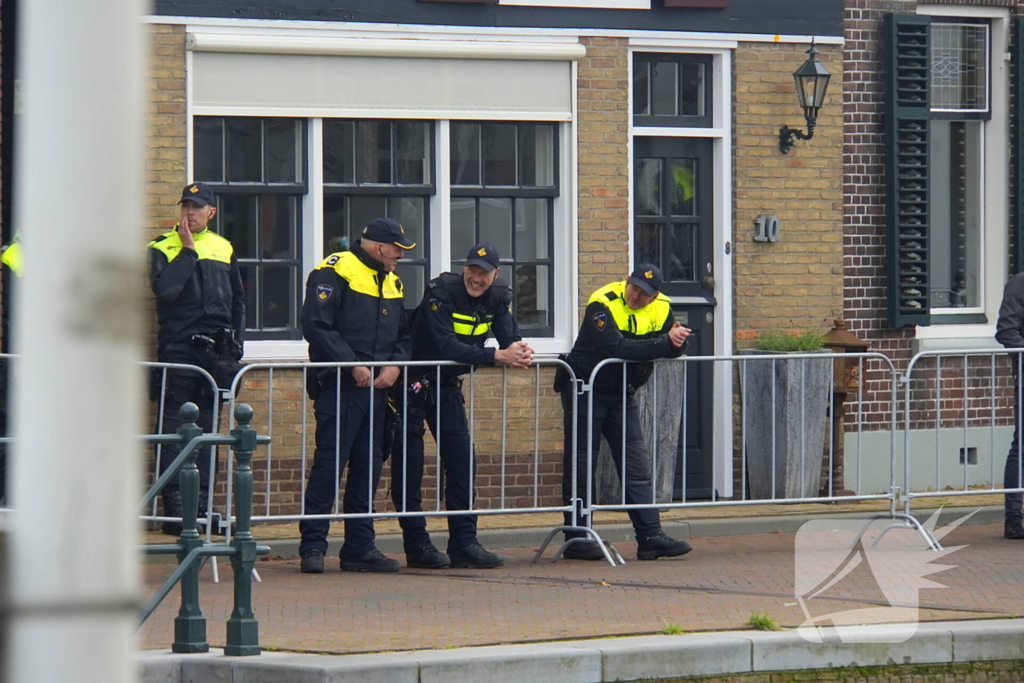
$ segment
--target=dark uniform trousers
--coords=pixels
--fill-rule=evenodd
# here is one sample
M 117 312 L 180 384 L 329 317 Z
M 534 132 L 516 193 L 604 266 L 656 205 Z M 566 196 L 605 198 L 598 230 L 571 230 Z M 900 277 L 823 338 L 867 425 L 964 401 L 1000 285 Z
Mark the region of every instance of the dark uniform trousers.
M 608 441 L 613 461 L 621 482 L 625 468 L 625 504 L 649 504 L 654 502 L 650 459 L 643 439 L 637 404 L 632 397 L 628 397 L 624 414 L 621 393 L 594 391 L 593 396 L 593 415 L 589 414 L 586 395 L 580 396 L 578 406 L 576 462 L 577 466 L 577 479 L 576 496 L 584 506 L 587 500 L 586 491 L 589 482 L 593 501 L 594 471 L 588 472 L 587 462 L 588 444 L 588 431 L 592 434 L 593 460 L 595 464 L 602 436 Z M 562 490 L 563 504 L 571 504 L 573 497 L 571 471 L 572 463 L 572 397 L 576 383 L 572 383 L 560 393 L 564 414 L 564 472 Z M 628 513 L 638 539 L 645 539 L 661 529 L 658 510 L 654 508 L 632 509 Z M 576 514 L 565 513 L 565 526 L 587 526 L 587 521 L 577 508 Z M 623 453 L 623 430 L 625 430 L 625 450 Z
M 461 389 L 455 386 L 445 386 L 440 389 L 440 425 L 438 419 L 436 390 L 430 389 L 409 397 L 405 460 L 401 448 L 396 445 L 392 457 L 392 499 L 398 511 L 423 511 L 421 487 L 424 467 L 424 436 L 423 411 L 432 434 L 440 446 L 440 454 L 444 473 L 446 506 L 448 510 L 468 510 L 472 508 L 473 486 L 475 465 L 465 409 L 465 399 Z M 450 552 L 477 542 L 477 515 L 456 515 L 448 517 L 449 539 L 447 548 Z M 414 550 L 418 545 L 429 541 L 425 517 L 400 517 L 406 553 Z
M 199 407 L 199 415 L 196 424 L 206 433 L 212 432 L 215 391 L 206 377 L 198 373 L 167 368 L 162 413 L 162 433 L 174 433 L 181 425 L 179 410 L 184 402 L 193 402 Z M 203 366 L 202 360 L 195 350 L 186 344 L 168 344 L 158 355 L 161 362 Z M 200 475 L 200 489 L 205 490 L 209 489 L 210 471 L 217 471 L 213 448 L 208 446 L 201 449 L 196 460 Z M 160 447 L 159 473 L 164 474 L 180 452 L 180 445 L 166 444 Z M 179 488 L 179 478 L 172 478 L 165 488 L 172 490 Z M 162 369 L 156 369 L 154 380 L 159 381 L 163 379 Z M 205 505 L 205 501 L 200 501 L 200 506 Z
M 1024 488 L 1024 474 L 1021 470 L 1020 445 L 1019 439 L 1021 435 L 1020 429 L 1021 411 L 1021 388 L 1015 384 L 1015 400 L 1014 419 L 1015 428 L 1005 464 L 1003 485 L 1005 489 L 1016 488 Z M 1022 520 L 1022 502 L 1024 502 L 1024 493 L 1005 493 L 1004 498 L 1004 520 L 1009 521 Z
M 377 490 L 382 468 L 382 442 L 386 390 L 373 390 L 372 457 L 371 452 L 370 388 L 357 388 L 344 381 L 339 400 L 336 385 L 324 386 L 314 403 L 316 423 L 316 447 L 304 497 L 306 514 L 327 514 L 332 512 L 341 476 L 347 463 L 349 468 L 343 501 L 343 513 L 369 513 L 373 494 Z M 349 557 L 365 554 L 375 546 L 372 518 L 344 520 L 345 540 L 341 554 Z M 327 537 L 330 525 L 330 520 L 302 520 L 299 525 L 302 538 L 299 549 L 300 553 L 314 549 L 326 554 L 328 547 Z

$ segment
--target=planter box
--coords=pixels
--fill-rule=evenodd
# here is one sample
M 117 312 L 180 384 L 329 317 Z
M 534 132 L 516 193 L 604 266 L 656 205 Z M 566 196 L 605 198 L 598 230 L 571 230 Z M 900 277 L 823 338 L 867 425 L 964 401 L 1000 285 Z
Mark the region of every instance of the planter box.
M 832 358 L 785 358 L 785 353 L 749 350 L 742 355 L 775 357 L 770 359 L 743 361 L 739 368 L 741 383 L 745 382 L 745 402 L 743 413 L 748 480 L 751 497 L 755 499 L 787 499 L 816 497 L 819 491 L 822 459 L 832 376 Z M 829 354 L 827 350 L 812 353 Z M 775 486 L 773 490 L 773 461 Z

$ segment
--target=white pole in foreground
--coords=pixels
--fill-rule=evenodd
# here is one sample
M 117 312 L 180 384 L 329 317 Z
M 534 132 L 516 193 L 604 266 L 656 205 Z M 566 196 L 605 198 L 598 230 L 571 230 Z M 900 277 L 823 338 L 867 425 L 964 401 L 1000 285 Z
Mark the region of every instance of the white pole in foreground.
M 9 628 L 7 679 L 9 683 L 127 682 L 135 679 L 132 655 L 139 590 L 138 525 L 135 509 L 141 482 L 137 436 L 142 420 L 142 374 L 136 363 L 140 355 L 140 296 L 143 285 L 142 200 L 144 35 L 141 0 L 33 0 L 19 4 L 18 64 L 22 98 L 16 144 L 14 228 L 22 232 L 26 274 L 17 284 L 13 315 L 15 351 L 23 355 L 14 373 L 13 523 L 10 537 Z

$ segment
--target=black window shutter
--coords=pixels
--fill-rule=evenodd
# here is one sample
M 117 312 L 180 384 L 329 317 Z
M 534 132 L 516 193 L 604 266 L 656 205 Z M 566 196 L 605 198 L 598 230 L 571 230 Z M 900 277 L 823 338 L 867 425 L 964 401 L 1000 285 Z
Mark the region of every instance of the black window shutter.
M 930 71 L 929 54 L 929 16 L 889 14 L 885 18 L 886 189 L 887 259 L 887 309 L 889 327 L 930 324 L 929 211 L 930 173 L 929 155 L 930 133 L 929 82 Z
M 1014 254 L 1013 263 L 1014 273 L 1024 272 L 1024 132 L 1021 128 L 1024 121 L 1024 54 L 1024 18 L 1019 17 L 1016 22 L 1014 91 L 1015 99 L 1014 109 L 1015 125 L 1014 141 L 1015 157 L 1015 180 L 1014 185 L 1016 210 L 1013 219 Z

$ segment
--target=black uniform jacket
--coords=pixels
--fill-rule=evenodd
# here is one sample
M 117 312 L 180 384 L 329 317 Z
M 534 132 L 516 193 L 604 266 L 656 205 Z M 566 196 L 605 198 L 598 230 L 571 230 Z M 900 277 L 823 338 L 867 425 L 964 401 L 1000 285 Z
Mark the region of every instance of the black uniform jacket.
M 195 249 L 183 248 L 176 226 L 175 230 L 162 235 L 149 244 L 149 267 L 151 287 L 156 296 L 157 312 L 159 325 L 158 342 L 160 349 L 168 344 L 187 342 L 193 334 L 211 335 L 222 329 L 234 329 L 239 340 L 242 340 L 245 321 L 245 297 L 237 261 L 230 242 L 208 229 L 193 235 Z
M 1005 287 L 999 311 L 995 337 L 997 341 L 1007 348 L 1024 348 L 1024 273 L 1018 273 L 1009 280 Z M 1024 363 L 1024 358 L 1015 355 L 1010 358 L 1014 378 L 1018 376 L 1019 364 Z
M 687 344 L 679 348 L 672 346 L 667 333 L 675 323 L 668 298 L 661 294 L 648 306 L 635 311 L 626 307 L 624 297 L 626 281 L 610 284 L 600 289 L 591 296 L 584 314 L 580 330 L 569 358 L 578 379 L 588 382 L 591 373 L 600 361 L 609 358 L 619 358 L 632 361 L 650 361 L 662 358 L 674 358 L 683 355 Z M 622 367 L 620 363 L 604 367 L 595 381 L 595 389 L 604 392 L 622 392 Z M 635 389 L 646 383 L 652 370 L 651 364 L 629 365 L 628 384 Z
M 484 345 L 487 338 L 493 333 L 502 350 L 521 339 L 517 322 L 509 309 L 511 291 L 504 282 L 497 279 L 481 297 L 471 298 L 466 290 L 462 274 L 444 273 L 428 282 L 427 290 L 416 312 L 412 328 L 413 360 L 446 360 L 467 364 L 459 367 L 442 367 L 442 379 L 469 372 L 469 365 L 494 365 L 495 349 Z
M 411 340 L 405 324 L 402 283 L 396 274 L 387 272 L 382 263 L 370 256 L 356 243 L 351 251 L 332 254 L 309 274 L 300 321 L 303 335 L 309 343 L 310 360 L 314 362 L 394 361 L 399 362 L 409 360 L 411 353 Z

